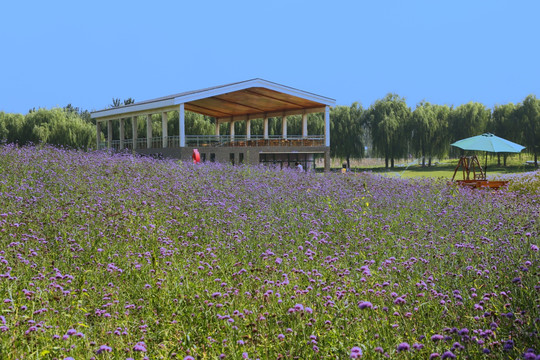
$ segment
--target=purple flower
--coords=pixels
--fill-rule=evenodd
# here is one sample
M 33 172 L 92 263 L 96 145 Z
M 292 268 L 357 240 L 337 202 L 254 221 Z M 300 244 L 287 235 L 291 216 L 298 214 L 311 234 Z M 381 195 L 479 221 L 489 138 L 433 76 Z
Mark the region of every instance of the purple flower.
M 134 346 L 133 350 L 136 351 L 145 352 L 147 351 L 146 346 L 144 342 L 139 342 Z
M 440 354 L 438 353 L 432 353 L 429 358 L 430 360 L 439 358 L 440 356 Z
M 297 311 L 302 311 L 304 310 L 304 306 L 301 304 L 298 304 L 294 305 L 294 310 Z
M 432 341 L 436 342 L 442 340 L 444 337 L 442 335 L 436 334 L 432 336 L 431 339 Z
M 279 340 L 284 340 L 285 336 L 282 334 L 280 334 L 277 336 Z
M 182 360 L 195 360 L 195 358 L 189 355 L 183 358 L 185 359 Z
M 360 309 L 373 308 L 373 306 L 371 302 L 367 301 L 362 301 L 364 302 L 360 302 L 358 306 Z
M 455 359 L 456 357 L 457 356 L 450 351 L 447 351 L 443 353 L 441 357 L 443 359 Z
M 410 349 L 410 345 L 408 343 L 404 342 L 402 343 L 401 343 L 397 346 L 397 350 L 398 352 L 405 351 L 409 351 Z
M 355 359 L 362 357 L 363 353 L 361 348 L 356 346 L 352 348 L 351 347 L 350 354 L 350 358 Z
M 112 348 L 106 345 L 101 345 L 99 349 L 95 352 L 98 354 L 100 354 L 104 352 L 111 352 L 112 350 Z

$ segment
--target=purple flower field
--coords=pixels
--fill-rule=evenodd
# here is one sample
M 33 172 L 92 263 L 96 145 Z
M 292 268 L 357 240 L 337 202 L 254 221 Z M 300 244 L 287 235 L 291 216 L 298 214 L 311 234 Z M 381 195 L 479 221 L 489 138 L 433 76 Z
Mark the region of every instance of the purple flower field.
M 474 190 L 446 186 L 446 181 L 393 179 L 369 174 L 314 174 L 257 167 L 210 164 L 196 165 L 100 152 L 87 153 L 50 148 L 2 146 L 0 150 L 0 359 L 321 359 L 540 359 L 540 273 L 539 234 L 540 196 L 515 192 Z

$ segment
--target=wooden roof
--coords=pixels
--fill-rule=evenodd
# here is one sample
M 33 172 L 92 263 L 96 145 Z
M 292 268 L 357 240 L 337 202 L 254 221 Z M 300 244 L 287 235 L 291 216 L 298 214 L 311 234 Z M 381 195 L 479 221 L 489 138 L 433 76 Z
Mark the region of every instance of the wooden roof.
M 318 110 L 327 105 L 334 106 L 336 100 L 260 79 L 254 79 L 246 81 L 203 89 L 176 94 L 123 106 L 92 112 L 91 117 L 100 120 L 105 120 L 105 118 L 124 117 L 160 111 L 167 111 L 178 109 L 179 104 L 184 103 L 185 109 L 194 112 L 218 118 L 224 118 L 264 114 L 293 113 L 311 109 Z

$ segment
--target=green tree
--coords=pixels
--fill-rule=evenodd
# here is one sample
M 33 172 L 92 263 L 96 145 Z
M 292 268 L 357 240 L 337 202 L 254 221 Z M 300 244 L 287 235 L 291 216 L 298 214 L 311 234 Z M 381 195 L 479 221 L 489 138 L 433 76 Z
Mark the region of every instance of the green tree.
M 55 108 L 50 110 L 40 109 L 27 114 L 19 135 L 19 142 L 23 144 L 28 143 L 46 143 L 74 148 L 82 148 L 86 149 L 94 145 L 95 141 L 95 129 L 92 124 L 88 123 L 79 117 L 77 113 L 73 112 L 67 112 L 63 109 L 59 108 Z
M 405 125 L 408 123 L 411 112 L 404 99 L 395 94 L 388 94 L 385 98 L 378 100 L 369 108 L 367 118 L 370 130 L 372 136 L 373 148 L 376 154 L 385 158 L 385 166 L 393 168 L 395 159 L 403 156 L 406 151 L 406 141 L 404 141 L 405 133 Z
M 435 105 L 425 102 L 421 102 L 413 112 L 410 121 L 409 130 L 411 133 L 411 139 L 412 151 L 418 156 L 422 157 L 422 166 L 425 166 L 425 161 L 428 157 L 428 166 L 431 166 L 433 157 L 440 157 L 444 156 L 447 146 L 447 139 L 448 117 L 450 110 L 447 106 Z
M 454 142 L 469 137 L 479 135 L 485 132 L 491 115 L 491 110 L 485 107 L 483 104 L 475 102 L 469 102 L 469 103 L 461 105 L 451 111 L 449 119 L 449 124 L 450 142 Z
M 518 114 L 516 106 L 512 103 L 502 105 L 496 105 L 493 110 L 491 120 L 488 127 L 489 131 L 496 135 L 517 143 L 522 143 L 521 134 L 521 130 L 518 121 Z M 504 165 L 505 167 L 508 153 L 503 154 Z M 501 154 L 498 153 L 498 164 L 500 167 L 501 161 Z
M 332 109 L 330 114 L 331 126 L 330 136 L 331 140 L 331 155 L 346 159 L 347 167 L 350 168 L 350 161 L 351 157 L 355 158 L 359 158 L 363 157 L 364 151 L 364 145 L 362 141 L 362 130 L 365 111 L 360 104 L 355 102 L 350 107 L 346 106 L 337 106 Z
M 524 141 L 523 145 L 526 146 L 528 152 L 534 155 L 535 166 L 538 167 L 538 155 L 540 151 L 540 100 L 535 97 L 537 96 L 530 94 L 532 95 L 527 96 L 519 106 L 518 112 Z

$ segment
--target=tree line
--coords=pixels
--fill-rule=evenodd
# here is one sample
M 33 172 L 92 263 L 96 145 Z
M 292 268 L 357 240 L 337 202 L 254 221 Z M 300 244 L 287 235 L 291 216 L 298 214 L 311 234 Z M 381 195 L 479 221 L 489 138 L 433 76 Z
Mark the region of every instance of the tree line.
M 422 165 L 431 165 L 432 159 L 458 155 L 460 150 L 449 147 L 451 142 L 488 132 L 526 146 L 525 152 L 532 154 L 537 167 L 540 142 L 540 100 L 533 95 L 527 96 L 521 103 L 496 105 L 492 110 L 477 102 L 470 102 L 459 106 L 437 105 L 422 100 L 413 111 L 406 103 L 405 99 L 395 94 L 389 94 L 375 102 L 367 108 L 356 102 L 349 106 L 336 106 L 330 110 L 331 132 L 331 156 L 346 159 L 348 166 L 352 158 L 375 157 L 385 158 L 385 167 L 394 167 L 396 160 L 412 156 L 422 158 Z M 46 143 L 80 149 L 90 149 L 96 146 L 95 121 L 90 118 L 90 113 L 68 104 L 65 108 L 41 109 L 32 109 L 25 115 L 0 112 L 0 141 L 23 145 L 31 143 Z M 215 131 L 215 119 L 186 111 L 186 135 L 213 135 Z M 316 113 L 308 116 L 308 134 L 324 134 L 324 114 Z M 301 116 L 289 116 L 288 121 L 288 135 L 301 134 Z M 169 112 L 168 134 L 178 134 L 178 111 Z M 281 118 L 269 118 L 269 135 L 281 135 Z M 155 136 L 161 136 L 161 115 L 156 113 L 152 118 L 152 131 Z M 251 121 L 251 134 L 263 134 L 263 120 Z M 138 137 L 146 137 L 146 121 L 138 120 Z M 236 122 L 235 134 L 246 134 L 246 122 Z M 230 130 L 228 124 L 220 124 L 221 135 L 228 135 Z M 125 134 L 131 134 L 131 121 L 126 121 Z M 114 99 L 110 107 L 122 106 L 120 99 Z M 113 138 L 119 138 L 119 127 L 113 127 Z M 124 100 L 124 105 L 134 103 L 133 98 Z M 506 166 L 506 157 L 503 153 L 503 161 Z M 101 137 L 105 138 L 106 128 Z

